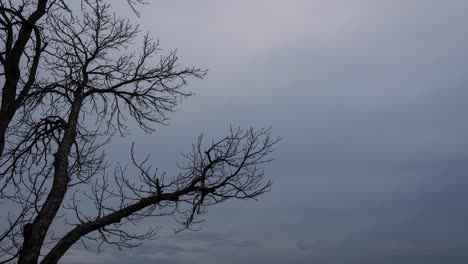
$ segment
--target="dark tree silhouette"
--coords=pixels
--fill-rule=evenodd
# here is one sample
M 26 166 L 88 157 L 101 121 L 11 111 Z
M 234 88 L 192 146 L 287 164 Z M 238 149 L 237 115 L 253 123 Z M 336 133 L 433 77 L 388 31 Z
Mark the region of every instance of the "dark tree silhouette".
M 186 163 L 179 166 L 181 173 L 170 177 L 153 169 L 148 158 L 138 162 L 132 146 L 130 167 L 119 165 L 112 172 L 105 156 L 104 147 L 116 133 L 123 135 L 129 133 L 128 124 L 136 124 L 147 133 L 152 132 L 155 124 L 166 124 L 167 114 L 173 111 L 181 99 L 192 95 L 185 87 L 187 77 L 201 78 L 206 74 L 203 69 L 179 67 L 177 52 L 161 53 L 158 42 L 153 41 L 147 34 L 140 37 L 140 30 L 128 20 L 118 18 L 109 12 L 109 5 L 101 0 L 82 0 L 80 10 L 72 10 L 65 1 L 1 1 L 0 9 L 1 39 L 4 45 L 1 50 L 2 76 L 4 82 L 0 118 L 0 198 L 4 227 L 0 232 L 0 261 L 24 263 L 57 263 L 70 247 L 77 242 L 97 242 L 99 247 L 105 242 L 121 248 L 137 246 L 141 240 L 154 237 L 158 228 L 152 228 L 141 234 L 135 234 L 125 229 L 127 223 L 137 223 L 149 217 L 171 215 L 182 225 L 177 231 L 191 228 L 197 221 L 196 216 L 204 212 L 206 206 L 216 204 L 231 198 L 253 199 L 267 191 L 270 186 L 257 166 L 270 161 L 269 156 L 278 140 L 271 138 L 269 129 L 230 129 L 229 134 L 220 140 L 205 145 L 201 136 L 185 156 Z M 63 220 L 72 227 L 67 231 L 54 233 L 54 225 L 63 225 Z M 139 0 L 129 0 L 130 7 L 134 9 Z M 141 43 L 140 49 L 132 51 L 134 43 Z

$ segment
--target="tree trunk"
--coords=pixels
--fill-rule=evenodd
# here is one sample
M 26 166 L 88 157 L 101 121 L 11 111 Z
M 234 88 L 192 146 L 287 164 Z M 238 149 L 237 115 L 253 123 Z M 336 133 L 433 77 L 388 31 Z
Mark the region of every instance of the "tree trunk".
M 22 102 L 16 102 L 17 88 L 20 76 L 20 62 L 26 46 L 30 39 L 31 35 L 38 20 L 42 18 L 46 13 L 48 0 L 39 0 L 37 3 L 37 8 L 22 25 L 15 42 L 10 52 L 5 55 L 4 73 L 5 83 L 2 89 L 2 98 L 0 114 L 0 158 L 4 152 L 6 131 L 18 108 Z
M 78 94 L 73 103 L 69 116 L 66 130 L 57 151 L 54 155 L 54 173 L 53 184 L 45 202 L 33 222 L 25 226 L 24 231 L 24 239 L 22 247 L 19 253 L 18 264 L 36 264 L 47 233 L 61 205 L 66 193 L 70 179 L 68 173 L 68 160 L 72 146 L 76 136 L 76 132 L 79 115 L 82 103 L 82 98 Z
M 0 158 L 3 154 L 3 153 L 5 145 L 6 131 L 9 124 L 10 123 L 6 121 L 8 120 L 4 120 L 3 112 L 2 114 L 0 111 Z

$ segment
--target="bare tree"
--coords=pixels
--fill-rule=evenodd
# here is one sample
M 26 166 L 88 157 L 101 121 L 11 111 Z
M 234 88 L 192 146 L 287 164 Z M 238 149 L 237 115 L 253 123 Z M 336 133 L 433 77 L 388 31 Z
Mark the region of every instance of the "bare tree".
M 98 242 L 98 248 L 105 243 L 121 248 L 137 246 L 141 240 L 154 237 L 158 229 L 153 227 L 143 233 L 135 234 L 126 229 L 127 223 L 137 223 L 149 217 L 171 215 L 182 225 L 178 230 L 190 229 L 207 206 L 219 203 L 231 198 L 254 199 L 268 190 L 271 183 L 265 179 L 258 166 L 271 160 L 269 156 L 278 140 L 270 137 L 270 129 L 230 129 L 229 135 L 206 145 L 200 136 L 190 152 L 184 155 L 186 162 L 179 166 L 181 173 L 170 177 L 153 169 L 148 158 L 138 161 L 132 146 L 130 166 L 119 165 L 112 171 L 105 155 L 105 146 L 116 133 L 123 135 L 130 133 L 129 124 L 136 124 L 147 133 L 152 132 L 155 125 L 167 123 L 167 114 L 172 112 L 181 100 L 193 94 L 185 88 L 187 77 L 202 78 L 206 73 L 203 69 L 179 67 L 176 51 L 162 54 L 158 43 L 147 34 L 140 37 L 140 30 L 128 20 L 118 18 L 109 12 L 109 5 L 102 0 L 84 1 L 78 14 L 70 10 L 64 1 L 23 1 L 21 6 L 13 8 L 13 2 L 2 3 L 0 7 L 0 22 L 4 26 L 2 39 L 6 47 L 1 54 L 5 84 L 2 93 L 2 111 L 1 119 L 3 141 L 0 162 L 0 201 L 12 208 L 5 216 L 6 227 L 0 233 L 0 262 L 16 261 L 20 263 L 57 263 L 70 247 L 80 240 L 84 244 Z M 10 69 L 12 48 L 7 47 L 25 31 L 24 27 L 32 27 L 16 63 L 19 76 L 12 85 Z M 39 8 L 42 4 L 45 9 L 39 13 L 46 16 L 43 23 L 27 22 Z M 65 224 L 72 225 L 68 231 L 54 233 L 54 226 Z M 34 11 L 28 18 L 22 15 L 26 8 Z M 128 1 L 132 9 L 141 0 Z M 134 43 L 141 43 L 140 49 L 133 51 Z

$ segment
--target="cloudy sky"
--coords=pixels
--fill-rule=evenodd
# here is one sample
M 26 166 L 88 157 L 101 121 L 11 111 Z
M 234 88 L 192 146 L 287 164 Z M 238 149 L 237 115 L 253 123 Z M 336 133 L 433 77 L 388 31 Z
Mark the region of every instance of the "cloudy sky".
M 134 135 L 111 145 L 116 160 L 126 159 L 130 141 L 135 140 L 139 152 L 152 154 L 155 165 L 171 174 L 177 172 L 175 164 L 201 132 L 208 138 L 219 138 L 225 135 L 230 125 L 246 127 L 272 127 L 274 134 L 283 138 L 274 155 L 275 161 L 265 166 L 266 175 L 275 182 L 271 190 L 258 201 L 227 202 L 208 209 L 202 231 L 172 235 L 173 222 L 153 220 L 162 228 L 160 237 L 135 249 L 122 251 L 110 249 L 98 255 L 76 248 L 64 259 L 64 263 L 179 263 L 183 264 L 218 263 L 284 263 L 301 264 L 318 263 L 401 264 L 468 263 L 468 15 L 468 0 L 206 0 L 150 0 L 138 18 L 130 13 L 123 0 L 114 8 L 118 14 L 129 16 L 161 41 L 161 46 L 167 50 L 178 49 L 182 64 L 198 66 L 210 70 L 205 79 L 190 81 L 190 89 L 197 94 L 185 101 L 171 117 L 171 126 L 161 127 L 152 135 L 144 135 L 136 129 Z

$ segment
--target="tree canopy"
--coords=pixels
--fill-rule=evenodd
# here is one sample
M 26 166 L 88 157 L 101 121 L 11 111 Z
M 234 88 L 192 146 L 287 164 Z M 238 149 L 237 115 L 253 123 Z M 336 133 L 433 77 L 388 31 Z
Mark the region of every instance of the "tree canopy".
M 129 165 L 113 165 L 105 155 L 106 146 L 115 135 L 126 135 L 132 132 L 131 125 L 136 124 L 147 133 L 153 133 L 155 126 L 167 124 L 168 116 L 183 99 L 193 95 L 186 85 L 189 78 L 203 78 L 207 71 L 194 67 L 180 67 L 176 51 L 164 52 L 149 33 L 142 34 L 141 30 L 128 19 L 122 19 L 110 12 L 108 2 L 101 0 L 82 0 L 79 9 L 73 8 L 66 0 L 2 1 L 0 5 L 0 75 L 2 84 L 0 118 L 0 199 L 2 207 L 0 242 L 0 262 L 37 263 L 57 263 L 70 247 L 79 241 L 85 243 L 96 241 L 98 246 L 106 243 L 121 247 L 137 246 L 141 240 L 154 237 L 159 228 L 153 227 L 141 234 L 134 234 L 125 229 L 127 223 L 136 223 L 148 217 L 171 215 L 181 224 L 177 230 L 190 229 L 207 206 L 220 203 L 231 198 L 254 199 L 268 190 L 272 182 L 265 180 L 259 165 L 271 161 L 270 155 L 278 139 L 272 138 L 270 129 L 230 128 L 228 135 L 206 143 L 201 135 L 192 150 L 184 155 L 185 163 L 179 165 L 180 174 L 167 175 L 154 169 L 149 158 L 137 160 L 133 144 L 129 157 Z M 129 7 L 136 12 L 141 0 L 128 0 Z M 55 232 L 54 227 L 59 224 L 70 226 L 63 232 Z

